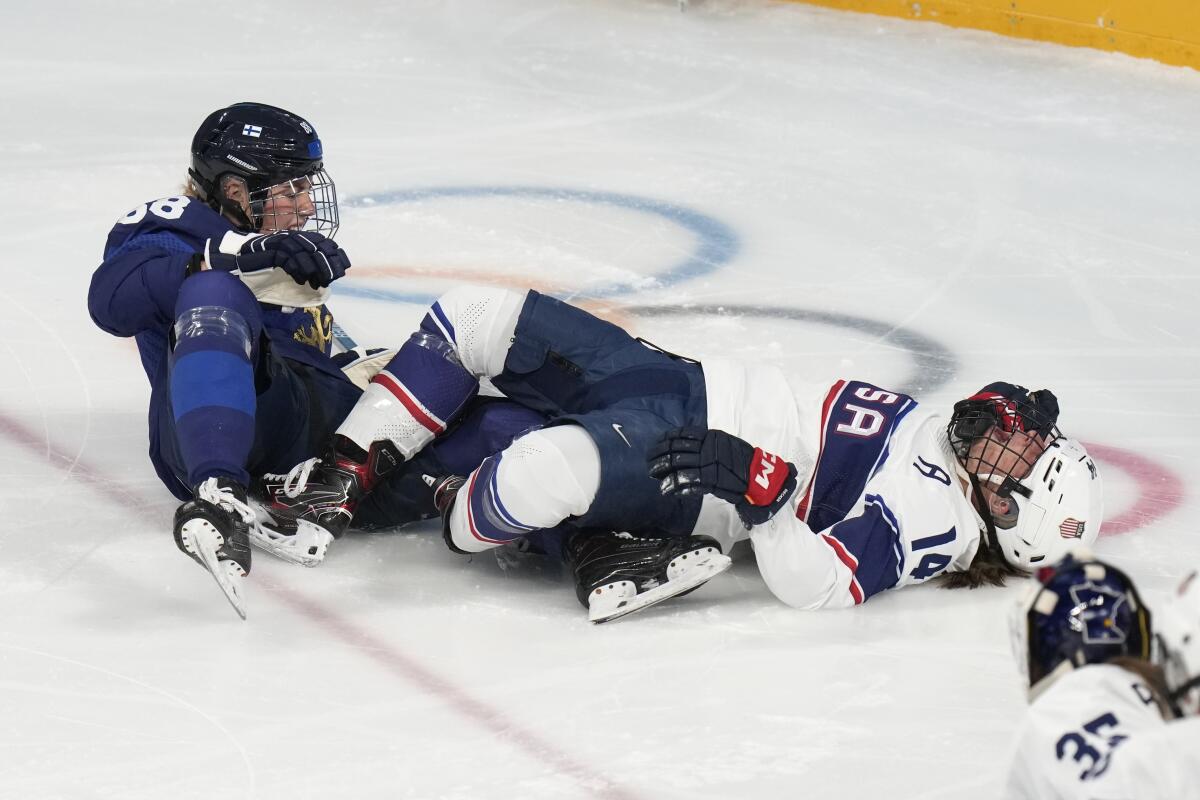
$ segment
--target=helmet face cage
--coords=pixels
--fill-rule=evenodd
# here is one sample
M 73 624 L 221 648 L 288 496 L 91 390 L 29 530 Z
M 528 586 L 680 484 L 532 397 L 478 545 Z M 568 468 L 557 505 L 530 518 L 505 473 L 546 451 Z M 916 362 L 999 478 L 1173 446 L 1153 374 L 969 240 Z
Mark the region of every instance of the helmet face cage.
M 192 142 L 192 167 L 188 172 L 200 196 L 213 208 L 249 230 L 311 230 L 333 237 L 339 224 L 335 187 L 323 165 L 323 148 L 315 129 L 307 121 L 283 109 L 259 103 L 237 103 L 209 115 L 197 131 Z M 226 196 L 226 182 L 236 178 L 244 185 L 249 207 Z
M 1067 663 L 1074 667 L 1105 662 L 1119 656 L 1149 659 L 1152 637 L 1151 617 L 1131 580 L 1121 570 L 1096 560 L 1081 560 L 1069 555 L 1056 566 L 1039 569 L 1037 577 L 1042 586 L 1035 591 L 1027 604 L 1025 636 L 1028 680 L 1031 687 Z
M 335 185 L 325 169 L 321 168 L 304 176 L 290 179 L 248 192 L 251 212 L 259 231 L 300 230 L 314 231 L 333 238 L 339 226 L 339 219 Z
M 1058 412 L 1057 401 L 1048 390 L 1030 393 L 1018 386 L 997 383 L 956 404 L 947 431 L 949 440 L 960 462 L 969 473 L 977 478 L 981 487 L 999 499 L 991 503 L 987 497 L 979 498 L 987 506 L 980 513 L 989 513 L 997 529 L 1011 529 L 1017 524 L 1019 504 L 1010 499 L 1014 492 L 1029 497 L 1029 490 L 1019 482 L 1029 475 L 1034 465 L 1050 445 L 1063 436 L 1056 424 Z

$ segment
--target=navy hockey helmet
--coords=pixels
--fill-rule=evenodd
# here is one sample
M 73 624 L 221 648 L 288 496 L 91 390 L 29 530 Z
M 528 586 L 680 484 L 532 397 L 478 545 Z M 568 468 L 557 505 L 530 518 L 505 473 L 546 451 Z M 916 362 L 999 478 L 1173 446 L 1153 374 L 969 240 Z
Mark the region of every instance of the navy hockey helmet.
M 322 144 L 313 126 L 302 118 L 283 109 L 260 103 L 243 102 L 215 111 L 204 120 L 193 138 L 189 175 L 200 197 L 213 208 L 240 222 L 242 226 L 251 230 L 302 228 L 333 236 L 339 224 L 335 187 L 324 168 Z M 221 183 L 229 175 L 245 182 L 250 209 L 249 216 L 241 205 L 227 199 Z M 272 198 L 288 198 L 286 216 L 274 207 L 284 203 L 267 203 Z
M 1017 609 L 1013 622 L 1013 642 L 1016 657 L 1029 687 L 1033 689 L 1046 678 L 1089 664 L 1103 663 L 1119 656 L 1149 659 L 1153 640 L 1150 614 L 1129 577 L 1119 569 L 1082 553 L 1069 555 L 1057 564 L 1040 569 L 1035 576 L 1038 582 Z

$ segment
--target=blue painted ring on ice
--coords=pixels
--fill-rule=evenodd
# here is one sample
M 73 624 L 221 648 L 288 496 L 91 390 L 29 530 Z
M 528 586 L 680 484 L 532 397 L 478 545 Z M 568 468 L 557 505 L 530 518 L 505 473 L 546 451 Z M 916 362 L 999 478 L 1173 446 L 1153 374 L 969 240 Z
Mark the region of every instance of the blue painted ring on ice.
M 696 246 L 686 257 L 663 270 L 635 281 L 625 281 L 599 286 L 586 291 L 586 297 L 602 299 L 646 290 L 645 280 L 653 281 L 653 288 L 662 288 L 709 274 L 730 262 L 740 250 L 740 238 L 730 226 L 713 217 L 687 207 L 643 196 L 609 192 L 533 186 L 485 186 L 416 187 L 353 198 L 345 203 L 349 208 L 362 209 L 450 198 L 533 198 L 604 205 L 636 211 L 667 220 L 691 232 L 696 237 Z M 410 293 L 354 285 L 348 282 L 339 282 L 336 294 L 349 297 L 427 305 L 437 299 L 435 295 Z

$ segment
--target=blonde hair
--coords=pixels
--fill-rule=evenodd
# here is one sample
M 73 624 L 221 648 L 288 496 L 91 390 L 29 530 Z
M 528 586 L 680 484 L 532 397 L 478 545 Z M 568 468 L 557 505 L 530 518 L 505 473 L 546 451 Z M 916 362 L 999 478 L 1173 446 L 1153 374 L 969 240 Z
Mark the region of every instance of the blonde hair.
M 201 189 L 196 183 L 190 175 L 180 187 L 181 194 L 187 197 L 201 200 L 211 206 L 213 205 L 212 199 L 205 197 Z M 220 180 L 219 190 L 224 191 L 228 181 L 235 180 L 239 181 L 245 186 L 244 180 L 234 175 L 227 175 Z M 218 208 L 217 210 L 228 219 L 229 217 L 226 212 Z M 231 219 L 231 221 L 238 225 L 244 224 L 239 221 Z

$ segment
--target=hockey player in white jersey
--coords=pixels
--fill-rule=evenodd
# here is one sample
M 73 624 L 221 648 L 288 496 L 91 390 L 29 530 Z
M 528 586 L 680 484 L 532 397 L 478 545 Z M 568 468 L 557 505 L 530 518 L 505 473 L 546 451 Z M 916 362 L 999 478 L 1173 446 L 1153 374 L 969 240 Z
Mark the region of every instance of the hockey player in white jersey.
M 885 589 L 923 583 L 943 575 L 947 587 L 996 583 L 1062 555 L 1071 544 L 1095 541 L 1102 515 L 1102 486 L 1096 467 L 1080 443 L 1062 436 L 1057 426 L 1058 401 L 1048 389 L 1032 393 L 1014 384 L 994 382 L 955 406 L 949 423 L 911 398 L 858 381 L 839 381 L 825 391 L 817 411 L 802 406 L 797 392 L 799 430 L 788 452 L 806 479 L 790 505 L 794 513 L 779 513 L 763 521 L 743 520 L 743 527 L 725 524 L 723 534 L 730 539 L 750 536 L 762 576 L 775 595 L 791 606 L 808 609 L 850 607 Z M 651 472 L 668 492 L 707 491 L 732 500 L 729 492 L 712 492 L 722 481 L 709 450 L 719 432 L 684 432 L 661 443 L 651 455 Z M 782 402 L 776 412 L 748 407 L 740 423 L 778 424 Z
M 1006 796 L 1039 800 L 1101 798 L 1105 800 L 1186 800 L 1200 798 L 1200 717 L 1196 717 L 1196 688 L 1200 680 L 1200 595 L 1189 578 L 1177 599 L 1164 609 L 1157 659 L 1166 662 L 1167 670 L 1149 661 L 1152 647 L 1151 616 L 1128 577 L 1119 570 L 1082 552 L 1038 573 L 1039 582 L 1014 615 L 1014 646 L 1032 704 L 1019 730 L 1009 773 Z
M 382 449 L 401 462 L 439 436 L 483 381 L 551 419 L 462 478 L 445 480 L 438 493 L 447 544 L 456 552 L 475 553 L 519 539 L 566 535 L 580 597 L 594 621 L 607 620 L 694 587 L 728 565 L 724 551 L 736 540 L 751 537 L 766 583 L 783 602 L 802 608 L 836 608 L 861 603 L 879 591 L 959 572 L 970 586 L 1055 558 L 1070 542 L 1094 540 L 1100 524 L 1100 479 L 1081 445 L 1060 435 L 1054 394 L 997 383 L 957 405 L 949 425 L 907 396 L 858 381 L 840 381 L 829 387 L 792 382 L 776 367 L 713 360 L 700 363 L 659 350 L 605 321 L 539 293 L 464 286 L 442 296 L 339 429 L 335 447 L 344 459 L 375 460 Z M 287 502 L 318 524 L 346 525 L 367 487 L 343 476 L 350 473 L 299 464 Z

